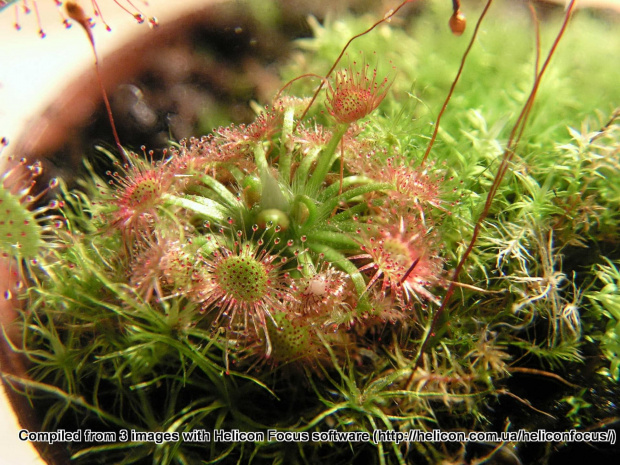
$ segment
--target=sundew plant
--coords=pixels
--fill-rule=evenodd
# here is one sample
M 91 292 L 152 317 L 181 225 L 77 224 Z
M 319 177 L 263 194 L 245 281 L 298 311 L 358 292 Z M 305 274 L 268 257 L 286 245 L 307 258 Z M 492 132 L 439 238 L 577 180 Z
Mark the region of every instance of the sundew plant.
M 48 187 L 60 193 L 50 206 L 27 209 L 38 200 L 29 192 L 41 171 L 36 162 L 24 161 L 3 176 L 0 201 L 9 213 L 0 226 L 0 247 L 23 277 L 5 297 L 20 303 L 22 339 L 11 346 L 29 362 L 29 379 L 7 374 L 3 378 L 44 412 L 42 430 L 94 430 L 112 432 L 107 443 L 71 442 L 66 445 L 75 463 L 170 464 L 231 463 L 500 463 L 544 463 L 571 446 L 565 440 L 530 444 L 509 436 L 493 441 L 424 442 L 391 433 L 538 430 L 541 425 L 552 431 L 594 431 L 615 437 L 620 308 L 617 236 L 620 206 L 618 143 L 620 136 L 616 56 L 620 48 L 620 29 L 572 6 L 541 16 L 536 3 L 467 4 L 468 28 L 456 2 L 428 2 L 408 20 L 399 7 L 379 20 L 372 15 L 310 21 L 314 37 L 297 41 L 297 54 L 280 70 L 286 83 L 272 102 L 253 102 L 258 115 L 252 123 L 215 128 L 210 134 L 173 143 L 160 159 L 147 149 L 100 150 L 114 168 L 100 174 L 85 160 L 91 177 L 73 191 L 56 179 Z

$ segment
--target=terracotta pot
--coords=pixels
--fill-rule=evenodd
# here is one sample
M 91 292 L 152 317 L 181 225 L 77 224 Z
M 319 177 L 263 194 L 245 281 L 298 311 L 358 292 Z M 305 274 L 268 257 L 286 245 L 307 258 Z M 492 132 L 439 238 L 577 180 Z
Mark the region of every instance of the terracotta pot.
M 58 23 L 58 14 L 55 9 L 47 10 L 52 4 L 40 5 L 40 13 L 48 36 L 43 40 L 38 38 L 35 31 L 25 25 L 20 37 L 9 40 L 22 40 L 33 48 L 26 48 L 29 62 L 37 62 L 56 48 L 61 46 L 61 54 L 50 70 L 40 70 L 40 83 L 60 83 L 48 86 L 20 78 L 20 66 L 16 65 L 14 76 L 0 75 L 4 100 L 0 117 L 0 135 L 12 139 L 15 134 L 21 134 L 2 155 L 0 170 L 5 170 L 9 152 L 18 157 L 26 156 L 29 161 L 40 160 L 56 152 L 87 124 L 101 101 L 101 92 L 96 78 L 89 44 L 83 31 L 74 25 L 71 31 L 64 31 Z M 217 10 L 228 0 L 181 0 L 173 2 L 157 0 L 150 2 L 148 13 L 160 18 L 160 26 L 152 31 L 146 25 L 136 26 L 133 18 L 115 7 L 105 11 L 107 20 L 116 30 L 108 34 L 100 24 L 94 36 L 100 51 L 103 82 L 108 91 L 137 75 L 146 67 L 152 56 L 148 51 L 162 47 L 182 29 L 216 20 Z M 19 430 L 40 431 L 40 413 L 33 410 L 26 397 L 16 392 L 21 387 L 11 382 L 11 377 L 27 377 L 28 362 L 11 349 L 11 345 L 19 347 L 21 336 L 12 323 L 18 314 L 16 309 L 20 303 L 14 296 L 8 299 L 1 297 L 13 288 L 18 277 L 16 264 L 3 258 L 0 265 L 0 366 L 4 387 L 0 386 L 0 414 L 3 420 L 0 430 L 1 464 L 64 464 L 70 461 L 65 447 L 60 442 L 51 446 L 45 443 L 33 444 L 19 440 Z M 71 55 L 79 65 L 68 71 L 60 56 Z M 33 94 L 27 101 L 33 104 L 23 104 L 25 94 Z M 5 27 L 3 31 L 3 43 L 8 33 Z M 1 21 L 6 22 L 8 16 L 3 13 Z M 8 115 L 7 108 L 13 109 Z
M 0 160 L 0 171 L 5 170 L 8 153 L 28 159 L 29 163 L 39 159 L 44 164 L 44 174 L 38 181 L 38 185 L 46 185 L 46 178 L 59 175 L 69 181 L 81 165 L 82 147 L 71 149 L 102 108 L 102 97 L 90 45 L 83 31 L 75 24 L 69 32 L 62 29 L 55 6 L 50 2 L 38 5 L 47 37 L 40 40 L 34 28 L 24 22 L 19 40 L 24 42 L 22 51 L 12 55 L 5 50 L 0 50 L 0 61 L 18 62 L 11 77 L 0 70 L 0 95 L 5 101 L 0 107 L 0 136 L 6 136 L 12 141 L 10 149 L 4 151 Z M 115 29 L 109 34 L 100 23 L 93 31 L 98 50 L 102 81 L 109 94 L 113 94 L 119 84 L 132 81 L 155 62 L 163 60 L 159 55 L 169 44 L 190 30 L 198 28 L 213 35 L 215 29 L 237 36 L 247 23 L 247 13 L 239 9 L 231 9 L 229 0 L 151 0 L 145 13 L 159 17 L 160 26 L 152 30 L 145 25 L 136 25 L 135 20 L 120 9 L 110 7 L 104 11 L 106 20 Z M 17 318 L 20 302 L 14 297 L 8 300 L 1 297 L 17 280 L 16 265 L 5 260 L 0 265 L 0 371 L 4 376 L 5 398 L 0 397 L 1 415 L 10 419 L 15 411 L 16 417 L 10 424 L 4 423 L 0 432 L 3 459 L 8 463 L 47 463 L 56 465 L 70 462 L 67 451 L 62 442 L 52 445 L 37 442 L 37 451 L 27 442 L 20 441 L 18 433 L 21 428 L 40 432 L 40 412 L 34 412 L 26 397 L 18 393 L 18 383 L 11 384 L 10 377 L 27 377 L 27 361 L 11 349 L 11 345 L 19 347 L 21 336 L 12 322 Z M 251 45 L 259 49 L 249 51 L 240 61 L 239 72 L 251 75 L 255 98 L 266 101 L 274 95 L 280 84 L 275 74 L 260 66 L 253 55 L 276 57 L 286 49 L 281 45 L 291 38 L 276 32 L 255 29 L 249 33 L 261 37 Z M 301 24 L 309 9 L 284 1 L 281 7 L 289 23 Z M 230 74 L 216 64 L 207 76 L 214 86 L 229 84 Z M 12 18 L 0 14 L 0 40 L 15 41 L 8 33 Z M 27 63 L 39 63 L 51 54 L 54 59 L 48 60 L 51 70 L 28 67 Z M 106 136 L 112 136 L 107 117 L 103 115 Z M 59 165 L 64 165 L 64 171 L 57 172 Z M 11 112 L 1 112 L 3 108 L 12 108 Z M 174 60 L 173 56 L 167 55 L 164 60 Z M 28 60 L 20 57 L 27 52 Z

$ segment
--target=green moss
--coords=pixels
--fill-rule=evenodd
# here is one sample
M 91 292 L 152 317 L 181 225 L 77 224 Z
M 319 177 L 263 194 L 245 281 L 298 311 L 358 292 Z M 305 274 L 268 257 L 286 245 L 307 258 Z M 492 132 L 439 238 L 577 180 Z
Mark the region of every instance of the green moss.
M 49 399 L 48 422 L 57 428 L 69 406 L 84 425 L 101 418 L 118 428 L 181 431 L 197 428 L 366 431 L 381 429 L 495 430 L 530 426 L 549 405 L 562 405 L 570 424 L 560 414 L 554 428 L 597 425 L 576 383 L 597 386 L 603 376 L 575 380 L 586 340 L 607 357 L 599 372 L 608 377 L 618 377 L 617 268 L 608 256 L 592 270 L 581 268 L 578 247 L 615 253 L 620 195 L 612 180 L 620 169 L 617 162 L 618 124 L 610 102 L 620 101 L 620 90 L 610 78 L 616 65 L 597 43 L 619 44 L 619 31 L 593 27 L 594 19 L 578 14 L 543 81 L 527 127 L 480 227 L 478 240 L 458 279 L 458 289 L 439 318 L 436 313 L 457 264 L 466 251 L 496 176 L 511 130 L 532 85 L 534 73 L 534 34 L 526 9 L 512 16 L 501 7 L 493 9 L 481 30 L 441 125 L 427 164 L 419 166 L 435 121 L 473 28 L 477 6 L 467 12 L 471 26 L 463 37 L 453 37 L 447 27 L 449 2 L 434 3 L 402 28 L 384 24 L 355 43 L 341 67 L 354 61 L 377 62 L 379 75 L 396 74 L 391 90 L 377 110 L 361 121 L 361 129 L 338 127 L 324 109 L 322 93 L 313 111 L 316 119 L 296 123 L 298 102 L 289 102 L 246 127 L 223 128 L 211 138 L 175 149 L 164 166 L 174 172 L 160 208 L 135 218 L 141 234 L 124 234 L 108 221 L 110 192 L 67 195 L 69 230 L 56 236 L 61 246 L 51 252 L 28 292 L 28 311 L 24 313 L 24 352 L 34 363 L 35 382 L 22 382 Z M 274 463 L 351 461 L 359 457 L 378 463 L 465 461 L 466 446 L 419 443 L 406 449 L 395 444 L 163 444 L 115 444 L 132 452 L 126 463 L 152 455 L 154 463 L 198 464 L 202 460 Z M 303 54 L 282 71 L 286 76 L 325 72 L 348 39 L 377 20 L 362 16 L 313 25 L 316 38 L 298 42 Z M 571 378 L 546 399 L 527 398 L 506 410 L 494 408 L 496 400 L 523 395 L 509 391 L 522 373 L 555 380 Z M 397 166 L 420 171 L 415 180 L 433 185 L 409 200 L 389 174 Z M 551 16 L 541 23 L 543 51 L 547 49 L 562 17 Z M 161 258 L 173 243 L 185 246 L 182 260 L 169 269 Z M 82 462 L 114 451 L 104 447 L 76 452 Z M 298 81 L 291 87 L 296 95 L 309 95 L 316 81 Z M 140 287 L 130 285 L 136 262 L 145 269 Z M 404 255 L 433 257 L 432 265 L 404 260 Z M 278 367 L 297 364 L 300 370 L 284 371 Z M 252 365 L 271 356 L 276 363 Z M 402 285 L 414 286 L 405 299 Z M 322 272 L 325 280 L 309 281 Z
M 610 366 L 603 369 L 603 373 L 617 381 L 620 377 L 620 272 L 616 264 L 607 259 L 607 265 L 597 265 L 596 276 L 599 280 L 598 284 L 603 286 L 596 290 L 590 289 L 585 295 L 593 305 L 589 310 L 591 320 L 595 322 L 606 322 L 602 330 L 595 327 L 588 337 L 600 341 L 605 356 L 610 362 Z

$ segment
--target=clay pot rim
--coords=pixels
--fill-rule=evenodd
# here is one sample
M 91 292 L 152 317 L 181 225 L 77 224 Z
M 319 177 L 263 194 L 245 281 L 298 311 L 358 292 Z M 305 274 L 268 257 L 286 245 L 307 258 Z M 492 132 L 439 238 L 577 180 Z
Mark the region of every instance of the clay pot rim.
M 18 154 L 30 160 L 40 159 L 45 153 L 50 153 L 62 146 L 73 128 L 83 126 L 95 107 L 101 102 L 101 94 L 92 61 L 87 61 L 84 65 L 50 104 L 37 115 L 26 115 L 27 124 L 10 149 L 3 152 L 0 161 L 0 170 L 7 170 L 8 154 Z M 135 33 L 124 35 L 113 50 L 100 60 L 104 86 L 109 89 L 139 73 L 147 63 L 142 59 L 141 51 L 162 45 L 173 37 L 179 28 L 188 27 L 207 21 L 216 14 L 215 9 L 229 0 L 187 0 L 175 5 L 179 8 L 171 18 L 164 17 L 160 26 L 152 31 L 145 28 Z M 23 356 L 13 351 L 5 336 L 11 338 L 13 344 L 19 348 L 19 338 L 12 334 L 10 325 L 17 317 L 17 298 L 7 300 L 0 298 L 0 377 L 6 398 L 16 416 L 20 427 L 32 431 L 40 431 L 39 417 L 30 404 L 27 398 L 18 392 L 21 387 L 15 379 L 27 377 L 28 366 Z M 33 443 L 40 457 L 22 458 L 30 463 L 69 464 L 70 459 L 63 443 L 55 443 L 51 447 L 45 443 Z M 0 296 L 14 284 L 17 278 L 13 271 L 17 267 L 7 259 L 0 259 Z M 14 431 L 9 441 L 18 441 L 18 431 Z M 0 400 L 3 393 L 0 388 Z

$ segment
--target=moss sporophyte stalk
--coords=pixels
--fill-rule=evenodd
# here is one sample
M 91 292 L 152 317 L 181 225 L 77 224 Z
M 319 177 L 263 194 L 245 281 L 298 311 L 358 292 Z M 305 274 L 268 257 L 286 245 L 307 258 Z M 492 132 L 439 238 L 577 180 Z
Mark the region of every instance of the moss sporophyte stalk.
M 466 463 L 501 455 L 525 463 L 532 454 L 522 445 L 404 443 L 350 439 L 373 437 L 377 431 L 389 438 L 412 431 L 511 431 L 553 419 L 556 431 L 607 424 L 614 394 L 593 394 L 580 387 L 593 382 L 602 393 L 618 378 L 618 270 L 616 241 L 620 195 L 609 179 L 617 176 L 618 114 L 596 95 L 581 101 L 592 79 L 571 69 L 575 53 L 587 61 L 589 48 L 564 33 L 573 7 L 544 24 L 533 14 L 535 49 L 505 37 L 523 37 L 523 25 L 506 20 L 485 23 L 489 0 L 470 35 L 457 1 L 423 12 L 409 27 L 387 24 L 407 1 L 378 21 L 350 18 L 321 25 L 311 18 L 315 38 L 298 41 L 302 53 L 281 70 L 290 83 L 249 124 L 235 124 L 172 144 L 159 158 L 152 152 L 99 153 L 113 168 L 97 170 L 95 162 L 84 161 L 90 178 L 71 191 L 56 180 L 34 195 L 42 171 L 39 162 L 15 162 L 0 179 L 0 251 L 22 278 L 5 296 L 20 299 L 22 339 L 12 347 L 30 362 L 29 378 L 4 375 L 14 388 L 24 390 L 44 412 L 44 429 L 88 428 L 145 435 L 168 432 L 179 441 L 70 445 L 75 462 L 190 464 L 221 461 L 228 463 L 347 463 L 362 457 L 373 463 Z M 196 430 L 211 434 L 271 434 L 276 440 L 239 443 L 191 441 Z M 520 377 L 551 384 L 549 396 L 542 399 L 514 387 Z M 594 382 L 581 375 L 584 349 L 601 352 Z M 542 79 L 552 56 L 558 61 L 555 79 Z M 40 200 L 56 190 L 60 199 L 41 207 Z M 614 99 L 620 99 L 615 82 L 603 87 Z M 349 47 L 342 39 L 369 31 Z M 592 118 L 595 108 L 603 108 L 611 117 Z M 571 57 L 563 55 L 560 39 L 568 41 Z M 597 250 L 596 257 L 584 258 L 586 247 Z M 351 444 L 334 445 L 343 434 Z M 605 40 L 620 42 L 610 31 Z M 488 89 L 503 89 L 494 97 Z

